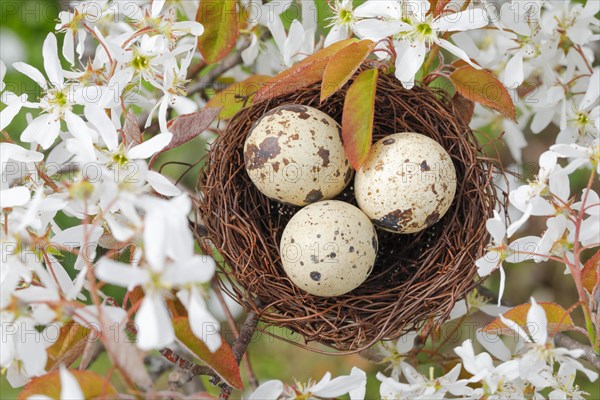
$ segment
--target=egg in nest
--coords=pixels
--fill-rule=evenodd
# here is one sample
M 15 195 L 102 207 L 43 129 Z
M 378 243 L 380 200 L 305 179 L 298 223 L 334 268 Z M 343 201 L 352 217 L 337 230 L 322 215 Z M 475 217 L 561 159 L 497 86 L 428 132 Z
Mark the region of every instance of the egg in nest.
M 406 132 L 393 134 L 381 139 L 373 145 L 366 161 L 356 173 L 354 183 L 356 199 L 361 210 L 378 226 L 389 231 L 401 233 L 415 233 L 433 225 L 441 219 L 451 206 L 456 190 L 456 171 L 450 156 L 442 146 L 434 140 L 422 134 Z
M 347 186 L 352 176 L 352 169 L 345 154 L 341 138 L 340 127 L 335 120 L 321 111 L 311 107 L 293 104 L 287 104 L 272 109 L 255 122 L 250 131 L 244 145 L 244 158 L 246 170 L 255 186 L 267 197 L 284 203 L 301 206 L 337 196 Z
M 280 243 L 280 253 L 283 267 L 287 275 L 296 286 L 311 294 L 324 297 L 337 296 L 350 292 L 362 284 L 370 274 L 375 262 L 378 245 L 377 233 L 368 217 L 358 208 L 342 201 L 328 200 L 308 205 L 296 213 L 285 227 Z

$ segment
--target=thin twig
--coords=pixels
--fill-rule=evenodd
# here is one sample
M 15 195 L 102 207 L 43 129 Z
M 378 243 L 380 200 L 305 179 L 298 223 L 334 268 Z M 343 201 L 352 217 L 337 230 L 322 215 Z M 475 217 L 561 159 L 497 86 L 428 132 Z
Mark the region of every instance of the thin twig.
M 593 347 L 585 345 L 574 339 L 564 334 L 559 332 L 554 337 L 557 344 L 561 346 L 570 350 L 577 350 L 575 349 L 583 350 L 583 354 L 582 357 L 591 363 L 597 371 L 600 371 L 600 356 L 594 352 Z

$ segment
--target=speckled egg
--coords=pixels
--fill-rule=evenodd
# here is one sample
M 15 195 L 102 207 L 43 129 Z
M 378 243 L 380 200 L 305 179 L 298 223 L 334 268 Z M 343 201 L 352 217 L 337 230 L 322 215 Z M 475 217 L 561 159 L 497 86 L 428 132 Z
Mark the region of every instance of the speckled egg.
M 331 117 L 317 109 L 302 105 L 288 104 L 277 107 L 264 114 L 252 127 L 244 145 L 244 157 L 246 169 L 252 181 L 264 195 L 281 202 L 300 206 L 335 197 L 347 186 L 352 176 L 352 170 L 343 148 L 339 125 Z
M 373 225 L 367 216 L 355 206 L 341 201 L 329 200 L 310 204 L 295 214 L 284 229 L 280 244 L 280 254 L 284 270 L 293 283 L 303 290 L 314 295 L 328 297 L 341 295 L 349 292 L 361 285 L 371 273 L 376 257 L 378 244 L 377 235 Z
M 415 233 L 433 225 L 441 219 L 448 210 L 454 198 L 456 187 L 456 171 L 450 156 L 441 145 L 429 137 L 415 133 L 396 133 L 380 140 L 374 144 L 367 159 L 355 176 L 355 195 L 359 206 L 368 217 L 378 226 L 389 231 L 401 233 Z

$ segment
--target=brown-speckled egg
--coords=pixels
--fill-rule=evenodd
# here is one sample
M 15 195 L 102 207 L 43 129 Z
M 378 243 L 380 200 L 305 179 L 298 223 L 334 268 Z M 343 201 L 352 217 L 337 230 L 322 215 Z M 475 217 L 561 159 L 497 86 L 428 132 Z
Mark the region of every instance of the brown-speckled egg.
M 287 275 L 296 286 L 313 295 L 328 297 L 341 295 L 351 291 L 363 283 L 372 271 L 377 252 L 378 242 L 374 226 L 366 215 L 357 207 L 341 201 L 327 200 L 308 205 L 295 214 L 284 229 L 280 244 L 280 251 L 283 267 Z
M 420 231 L 438 222 L 448 210 L 454 198 L 456 187 L 456 171 L 450 156 L 441 145 L 429 137 L 415 133 L 396 133 L 380 140 L 374 144 L 367 159 L 355 176 L 355 195 L 359 206 L 368 217 L 378 226 L 389 231 L 401 233 L 412 233 Z
M 300 206 L 335 197 L 346 187 L 352 177 L 352 170 L 343 148 L 339 125 L 331 117 L 317 109 L 303 105 L 287 104 L 271 110 L 261 117 L 252 127 L 244 145 L 244 156 L 246 169 L 252 181 L 261 192 L 270 198 L 286 203 Z

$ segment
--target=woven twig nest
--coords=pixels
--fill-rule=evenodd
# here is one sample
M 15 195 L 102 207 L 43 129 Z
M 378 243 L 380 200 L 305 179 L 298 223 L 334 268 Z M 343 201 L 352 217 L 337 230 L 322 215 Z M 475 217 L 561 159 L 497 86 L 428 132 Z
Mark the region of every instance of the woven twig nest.
M 373 272 L 361 286 L 347 294 L 333 298 L 313 296 L 301 290 L 290 281 L 283 270 L 279 253 L 279 242 L 286 224 L 299 208 L 272 201 L 260 193 L 252 183 L 245 169 L 243 152 L 244 142 L 253 123 L 272 108 L 285 103 L 308 105 L 322 110 L 340 123 L 347 86 L 319 105 L 320 85 L 316 84 L 293 93 L 256 103 L 238 113 L 212 145 L 199 181 L 202 194 L 199 209 L 210 239 L 224 260 L 221 270 L 222 281 L 229 280 L 232 284 L 223 286 L 246 310 L 257 312 L 264 323 L 288 328 L 304 337 L 305 342 L 316 341 L 340 350 L 359 351 L 382 339 L 391 339 L 420 326 L 430 317 L 445 318 L 456 301 L 475 285 L 475 260 L 481 256 L 489 238 L 485 228 L 486 219 L 492 214 L 495 203 L 495 191 L 489 162 L 481 154 L 472 131 L 459 116 L 444 92 L 420 86 L 406 91 L 394 77 L 382 74 L 378 80 L 373 137 L 373 141 L 396 132 L 413 131 L 429 136 L 441 144 L 451 156 L 457 172 L 457 187 L 455 199 L 447 214 L 436 224 L 416 234 L 402 235 L 378 230 L 379 250 Z M 352 184 L 337 198 L 355 204 Z

